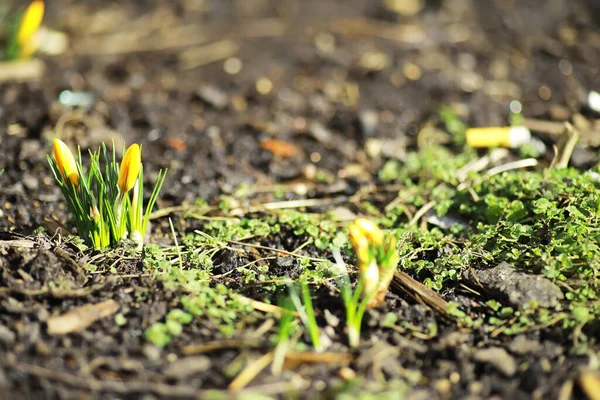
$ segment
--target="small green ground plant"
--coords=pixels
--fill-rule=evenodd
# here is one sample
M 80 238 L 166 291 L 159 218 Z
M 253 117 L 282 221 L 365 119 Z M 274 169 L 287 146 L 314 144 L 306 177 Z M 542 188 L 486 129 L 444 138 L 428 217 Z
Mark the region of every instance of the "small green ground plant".
M 462 283 L 465 270 L 492 267 L 505 260 L 519 270 L 542 275 L 556 284 L 563 291 L 565 299 L 555 310 L 549 310 L 533 305 L 526 309 L 514 309 L 509 313 L 510 307 L 499 300 L 500 305 L 490 310 L 491 318 L 472 320 L 473 328 L 488 323 L 504 334 L 516 334 L 547 325 L 559 325 L 570 331 L 573 327 L 587 324 L 600 314 L 597 298 L 600 292 L 598 273 L 600 254 L 598 225 L 600 212 L 600 176 L 597 166 L 587 171 L 581 171 L 574 168 L 550 168 L 534 170 L 512 170 L 492 174 L 485 170 L 460 173 L 472 162 L 480 162 L 474 154 L 466 152 L 453 157 L 444 148 L 432 148 L 412 154 L 403 165 L 393 162 L 386 163 L 379 176 L 389 182 L 403 185 L 394 206 L 387 209 L 384 217 L 377 220 L 384 226 L 391 227 L 390 234 L 399 239 L 409 233 L 412 239 L 399 249 L 401 268 L 411 274 L 420 277 L 425 284 L 439 292 Z M 428 214 L 445 221 L 444 227 L 431 219 L 426 226 L 413 224 L 406 213 L 433 204 Z

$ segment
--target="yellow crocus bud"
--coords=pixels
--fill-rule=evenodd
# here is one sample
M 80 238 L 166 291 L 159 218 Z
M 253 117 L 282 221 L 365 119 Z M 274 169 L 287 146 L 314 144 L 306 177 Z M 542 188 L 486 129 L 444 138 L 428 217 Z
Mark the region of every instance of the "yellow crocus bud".
M 121 164 L 118 182 L 118 186 L 122 195 L 131 190 L 134 186 L 138 177 L 141 167 L 141 150 L 139 145 L 134 143 L 127 150 L 124 156 Z
M 95 221 L 99 221 L 100 219 L 100 213 L 97 207 L 95 206 L 91 207 L 90 208 L 90 215 L 94 220 Z
M 79 176 L 77 168 L 77 164 L 74 157 L 72 153 L 68 147 L 64 142 L 59 139 L 54 138 L 54 156 L 59 170 L 64 180 L 70 181 L 73 186 L 77 187 L 79 184 Z
M 33 37 L 40 27 L 44 14 L 45 5 L 43 0 L 33 0 L 25 11 L 21 19 L 17 35 L 17 41 L 21 49 L 20 54 L 21 56 L 25 57 L 32 54 L 35 50 L 37 46 L 33 42 Z
M 383 232 L 378 228 L 376 224 L 367 219 L 363 218 L 357 218 L 354 222 L 353 226 L 356 226 L 360 230 L 362 235 L 366 237 L 371 245 L 376 248 L 382 246 L 384 237 Z
M 368 264 L 361 267 L 360 273 L 364 283 L 363 290 L 363 296 L 368 297 L 377 290 L 379 284 L 380 278 L 380 272 L 377 264 L 374 259 Z M 371 304 L 374 300 L 372 298 L 369 304 Z
M 357 262 L 361 277 L 364 283 L 363 292 L 364 297 L 369 296 L 372 292 L 376 290 L 379 280 L 379 269 L 375 258 L 372 254 L 369 239 L 365 233 L 358 224 L 354 223 L 349 228 L 349 236 L 357 258 Z
M 363 265 L 369 264 L 371 256 L 369 245 L 369 241 L 366 236 L 362 234 L 362 232 L 358 226 L 354 225 L 350 225 L 350 242 L 352 243 L 352 247 L 354 247 L 354 252 L 358 261 L 359 269 Z

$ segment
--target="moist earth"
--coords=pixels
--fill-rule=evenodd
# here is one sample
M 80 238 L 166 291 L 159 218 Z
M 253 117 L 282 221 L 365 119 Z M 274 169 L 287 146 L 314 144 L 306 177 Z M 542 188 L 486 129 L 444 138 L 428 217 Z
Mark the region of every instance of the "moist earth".
M 586 398 L 585 374 L 597 367 L 599 324 L 594 317 L 569 327 L 551 318 L 509 335 L 509 324 L 525 317 L 509 316 L 497 325 L 488 322 L 502 310 L 527 314 L 530 304 L 551 310 L 569 309 L 568 287 L 535 269 L 482 258 L 439 288 L 434 285 L 435 273 L 415 266 L 398 275 L 381 307 L 366 312 L 360 347 L 350 350 L 344 328 L 345 314 L 335 280 L 320 277 L 320 261 L 334 261 L 330 250 L 314 239 L 325 232 L 333 238 L 357 215 L 388 218 L 388 229 L 408 225 L 420 208 L 411 205 L 394 220 L 387 217 L 387 206 L 400 199 L 430 196 L 442 182 L 427 186 L 424 173 L 410 176 L 423 192 L 407 192 L 405 180 L 385 180 L 386 164 L 409 168 L 414 154 L 442 145 L 451 157 L 464 155 L 464 143 L 450 135 L 439 110 L 450 104 L 457 121 L 472 126 L 508 126 L 514 106 L 523 110 L 518 116 L 542 130 L 536 134 L 538 171 L 551 165 L 563 121 L 570 120 L 582 133 L 570 163 L 580 173 L 598 164 L 596 115 L 587 105 L 587 92 L 599 88 L 600 8 L 593 0 L 466 1 L 267 0 L 193 1 L 146 0 L 133 2 L 49 0 L 44 25 L 68 35 L 69 47 L 59 55 L 39 55 L 45 70 L 20 83 L 0 76 L 0 231 L 0 397 L 7 399 L 145 399 L 228 398 L 242 371 L 257 373 L 239 389 L 240 399 L 255 393 L 282 398 L 344 398 L 379 392 L 383 398 L 509 398 L 513 399 Z M 68 211 L 46 161 L 55 136 L 86 151 L 107 143 L 141 143 L 148 182 L 154 181 L 160 168 L 169 170 L 142 256 L 126 244 L 105 252 L 86 249 L 75 238 Z M 255 363 L 274 350 L 279 318 L 277 300 L 288 292 L 285 283 L 307 275 L 315 279 L 311 292 L 319 324 L 329 341 L 325 354 L 313 353 L 307 334 L 295 335 L 297 345 L 280 374 Z M 183 329 L 161 344 L 148 333 L 153 326 L 162 326 L 183 308 L 194 320 L 173 324 Z M 412 256 L 428 263 L 449 255 L 460 240 L 441 249 L 419 249 Z M 448 223 L 474 227 L 476 217 L 463 216 Z M 73 105 L 60 96 L 68 90 L 84 97 Z M 509 150 L 505 162 L 526 157 L 517 150 Z M 206 309 L 198 311 L 188 302 L 203 297 Z M 428 231 L 427 214 L 411 223 Z M 215 241 L 210 245 L 197 232 L 210 232 Z M 483 158 L 488 152 L 470 150 L 470 158 Z M 10 1 L 7 9 L 16 10 L 26 4 Z M 487 322 L 471 325 L 464 322 L 464 317 Z M 353 255 L 344 253 L 345 261 L 354 264 Z M 271 285 L 261 271 L 278 283 Z M 290 207 L 300 214 L 282 213 Z

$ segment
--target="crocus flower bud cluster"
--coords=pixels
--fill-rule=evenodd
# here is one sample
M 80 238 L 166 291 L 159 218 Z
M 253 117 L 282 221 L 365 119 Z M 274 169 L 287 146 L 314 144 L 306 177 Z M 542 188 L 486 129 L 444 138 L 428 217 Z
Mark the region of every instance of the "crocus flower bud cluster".
M 368 299 L 367 307 L 370 308 L 380 305 L 383 301 L 392 279 L 398 263 L 399 259 L 396 247 L 396 242 L 393 237 L 386 241 L 383 232 L 372 222 L 367 219 L 361 218 L 355 220 L 349 228 L 349 236 L 356 256 L 361 279 L 363 283 L 363 297 Z
M 91 166 L 86 174 L 81 164 L 81 160 L 76 160 L 67 145 L 59 139 L 54 139 L 54 157 L 47 157 L 56 178 L 64 194 L 80 235 L 96 248 L 104 248 L 124 238 L 132 239 L 140 249 L 143 245 L 143 240 L 150 214 L 143 215 L 143 169 L 141 159 L 141 147 L 137 144 L 133 144 L 125 151 L 120 165 L 115 160 L 114 147 L 112 157 L 107 156 L 106 146 L 94 153 L 90 152 Z M 166 176 L 166 171 L 160 171 L 148 205 L 148 212 L 153 207 Z M 102 153 L 104 157 L 103 164 L 99 161 Z M 130 200 L 129 193 L 133 189 L 133 198 Z

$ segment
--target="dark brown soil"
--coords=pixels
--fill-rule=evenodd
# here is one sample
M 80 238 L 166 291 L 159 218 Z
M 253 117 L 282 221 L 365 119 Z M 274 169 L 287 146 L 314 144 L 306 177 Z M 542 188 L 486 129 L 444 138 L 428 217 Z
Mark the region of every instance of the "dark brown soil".
M 592 0 L 530 0 L 526 1 L 426 0 L 416 16 L 400 16 L 374 0 L 227 0 L 188 1 L 146 0 L 133 2 L 49 0 L 45 25 L 69 34 L 70 46 L 66 54 L 40 57 L 47 67 L 42 77 L 29 82 L 0 82 L 0 170 L 0 185 L 0 399 L 140 399 L 219 398 L 214 390 L 225 391 L 233 378 L 228 372 L 232 364 L 255 358 L 273 348 L 268 340 L 208 352 L 184 364 L 180 349 L 186 345 L 224 339 L 211 324 L 195 320 L 174 343 L 161 350 L 145 341 L 143 331 L 179 304 L 179 295 L 146 274 L 138 258 L 109 253 L 102 262 L 117 269 L 93 274 L 82 268 L 98 252 L 83 252 L 60 239 L 68 232 L 65 205 L 45 159 L 57 134 L 73 147 L 94 148 L 109 140 L 143 143 L 145 167 L 152 182 L 160 168 L 169 168 L 169 175 L 158 203 L 159 208 L 193 204 L 199 197 L 216 206 L 221 195 L 234 193 L 242 184 L 255 190 L 239 201 L 245 206 L 278 200 L 272 190 L 261 190 L 276 183 L 310 183 L 308 195 L 288 191 L 283 198 L 339 198 L 342 204 L 371 184 L 382 190 L 368 191 L 371 204 L 383 205 L 395 196 L 376 176 L 390 151 L 398 158 L 417 148 L 417 132 L 436 117 L 440 105 L 458 102 L 465 106 L 461 118 L 473 126 L 507 125 L 508 102 L 518 97 L 531 118 L 561 121 L 583 107 L 588 90 L 598 89 L 600 58 L 600 7 Z M 456 324 L 400 292 L 390 292 L 384 309 L 371 311 L 365 321 L 365 343 L 350 366 L 364 379 L 360 388 L 367 391 L 395 390 L 392 382 L 405 382 L 408 398 L 478 398 L 555 399 L 589 358 L 569 354 L 570 341 L 555 329 L 540 330 L 519 338 L 458 329 Z M 341 384 L 339 364 L 308 364 L 275 377 L 265 370 L 249 386 L 274 397 L 335 398 Z M 128 322 L 121 327 L 111 318 L 101 319 L 81 331 L 66 335 L 48 334 L 47 319 L 77 307 L 114 299 Z M 388 311 L 422 330 L 435 321 L 440 331 L 433 337 L 407 335 L 383 327 L 381 321 Z M 216 275 L 225 274 L 253 260 L 223 249 L 213 257 Z M 232 273 L 221 281 L 251 299 L 273 299 L 272 294 L 242 282 L 243 275 Z M 63 90 L 82 91 L 93 97 L 93 106 L 81 112 L 61 104 L 57 98 Z M 314 295 L 317 308 L 331 310 L 332 318 L 344 319 L 343 306 L 326 286 Z M 291 251 L 306 241 L 286 229 L 258 244 Z M 459 302 L 475 315 L 486 310 L 460 286 L 441 294 L 445 300 Z M 296 278 L 300 272 L 295 260 L 282 254 L 269 262 L 271 273 Z M 367 162 L 364 147 L 370 138 L 391 139 L 396 147 Z M 171 245 L 171 235 L 165 217 L 155 222 L 151 242 Z M 574 156 L 573 165 L 584 167 L 598 163 L 597 152 L 581 147 Z M 233 337 L 244 340 L 261 328 L 262 321 L 253 321 Z M 343 328 L 338 326 L 331 336 L 339 340 L 330 351 L 346 352 Z M 228 74 L 223 61 L 233 56 L 242 61 L 240 73 Z M 326 184 L 314 180 L 314 166 L 333 177 Z M 191 233 L 198 221 L 180 221 L 176 228 Z M 340 204 L 333 201 L 308 210 L 322 213 Z M 306 256 L 328 257 L 327 253 L 310 247 Z M 565 75 L 558 64 L 568 59 L 573 71 Z M 347 174 L 348 165 L 361 165 L 361 174 Z M 572 398 L 585 398 L 576 384 Z

